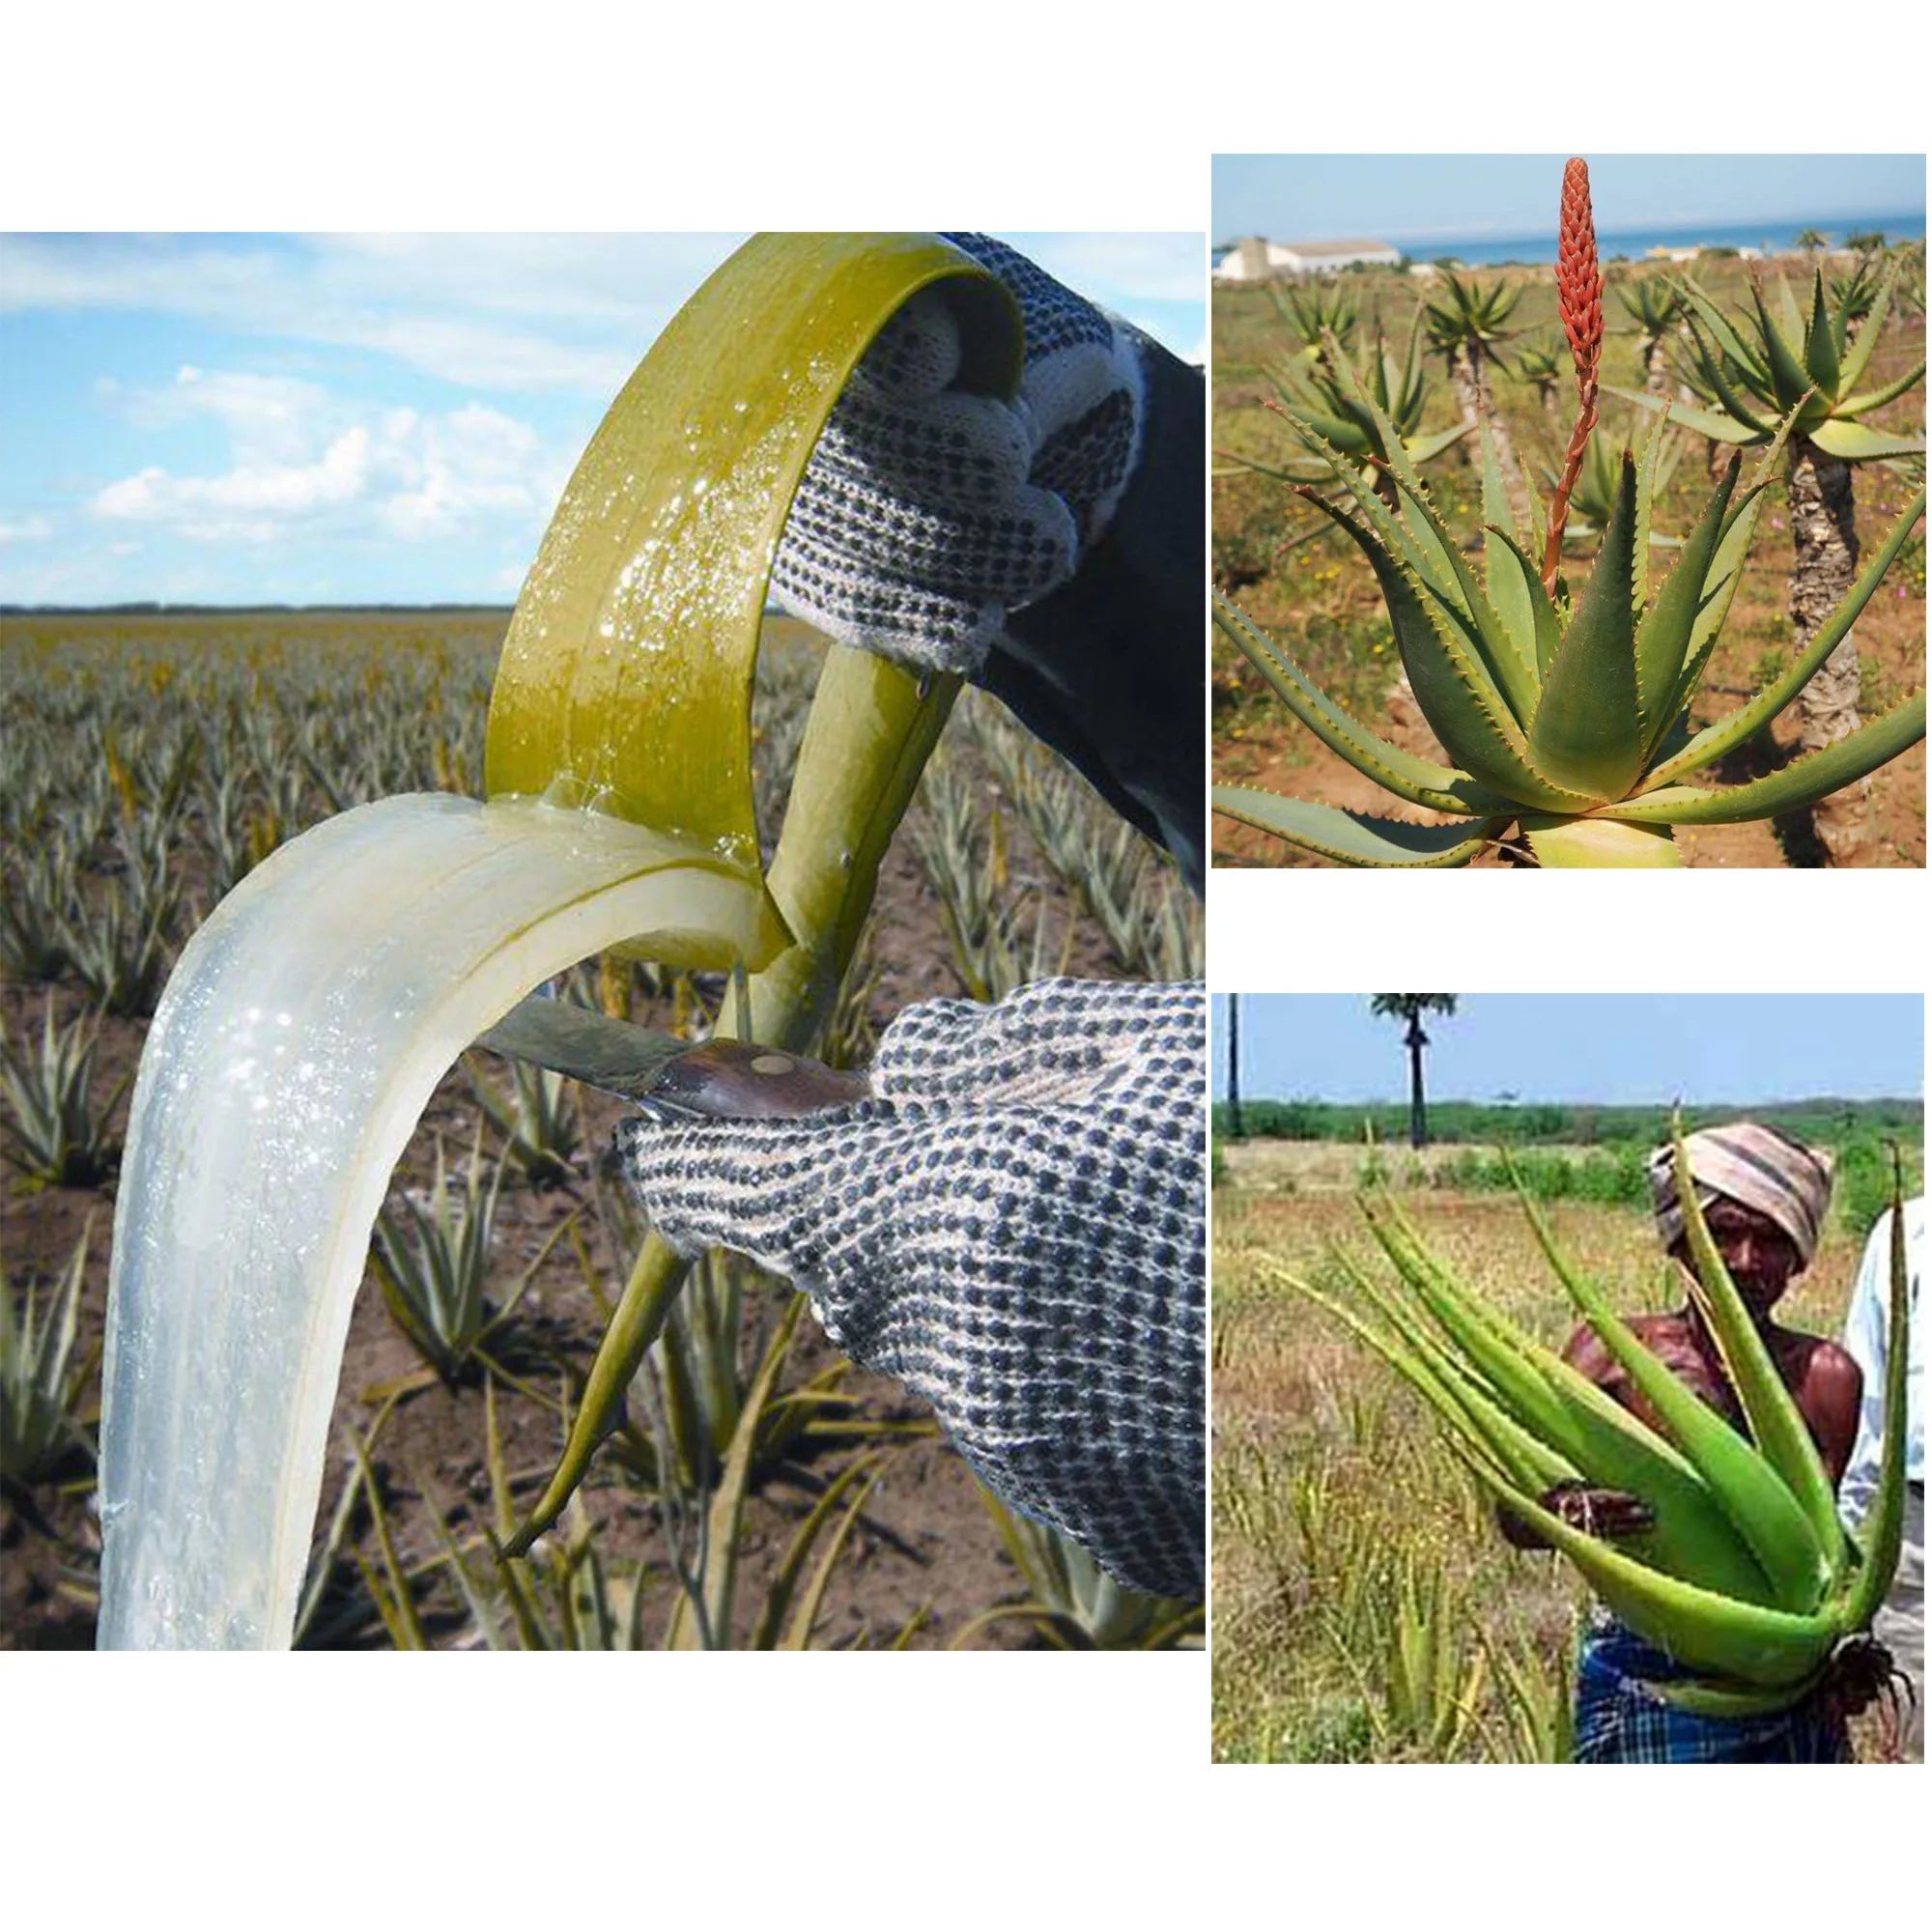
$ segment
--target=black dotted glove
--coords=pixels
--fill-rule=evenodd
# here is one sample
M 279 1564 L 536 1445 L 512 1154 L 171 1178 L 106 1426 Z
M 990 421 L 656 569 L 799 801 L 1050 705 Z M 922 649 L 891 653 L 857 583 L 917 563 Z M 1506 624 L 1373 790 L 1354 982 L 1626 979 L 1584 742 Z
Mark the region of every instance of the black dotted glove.
M 838 639 L 898 659 L 919 670 L 977 674 L 1010 611 L 1036 601 L 1065 582 L 1105 525 L 1134 469 L 1144 378 L 1135 335 L 1006 245 L 976 234 L 946 238 L 1001 277 L 1020 304 L 1025 326 L 1025 366 L 1019 395 L 1012 405 L 955 388 L 962 356 L 953 310 L 936 290 L 913 298 L 883 330 L 839 398 L 794 499 L 771 580 L 777 603 Z
M 905 1010 L 886 1032 L 872 1072 L 875 1099 L 803 1119 L 666 1126 L 638 1119 L 620 1129 L 619 1144 L 653 1224 L 683 1252 L 725 1245 L 796 1281 L 834 1342 L 856 1362 L 897 1378 L 926 1401 L 978 1473 L 1007 1503 L 1075 1537 L 1120 1581 L 1152 1594 L 1192 1599 L 1204 1591 L 1206 1197 L 1202 1128 L 1207 1020 L 1202 987 L 1048 980 L 1026 987 L 994 1009 L 943 1000 Z

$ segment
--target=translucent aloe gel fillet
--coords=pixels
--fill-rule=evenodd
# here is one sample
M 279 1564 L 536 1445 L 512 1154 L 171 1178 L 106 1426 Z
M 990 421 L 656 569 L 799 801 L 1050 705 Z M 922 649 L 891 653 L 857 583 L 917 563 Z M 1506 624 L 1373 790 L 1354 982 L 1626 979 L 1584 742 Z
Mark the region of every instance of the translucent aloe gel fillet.
M 972 384 L 1004 392 L 1017 376 L 1018 324 L 999 285 L 944 243 L 912 236 L 761 236 L 739 251 L 673 320 L 602 424 L 565 494 L 514 614 L 491 706 L 487 803 L 436 794 L 387 799 L 330 819 L 281 850 L 222 902 L 184 952 L 143 1052 L 116 1215 L 102 1408 L 102 1648 L 286 1647 L 309 1548 L 344 1345 L 373 1220 L 422 1108 L 456 1055 L 523 996 L 575 960 L 618 944 L 675 966 L 752 967 L 750 1023 L 758 1036 L 803 1045 L 844 970 L 883 851 L 953 695 L 853 651 L 830 651 L 769 881 L 760 875 L 751 787 L 750 691 L 768 572 L 797 479 L 849 371 L 894 310 L 931 283 L 959 307 Z M 625 1305 L 666 1306 L 680 1272 L 655 1241 L 641 1255 Z M 599 1354 L 607 1382 L 638 1334 L 634 1316 L 622 1346 Z

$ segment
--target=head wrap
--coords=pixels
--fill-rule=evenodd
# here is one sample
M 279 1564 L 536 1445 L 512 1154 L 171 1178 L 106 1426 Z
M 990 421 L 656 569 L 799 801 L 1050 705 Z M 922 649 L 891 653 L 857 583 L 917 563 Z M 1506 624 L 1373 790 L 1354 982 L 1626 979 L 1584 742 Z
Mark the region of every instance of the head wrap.
M 1688 1134 L 1685 1146 L 1700 1207 L 1707 1210 L 1720 1197 L 1766 1215 L 1793 1239 L 1804 1264 L 1809 1263 L 1818 1243 L 1831 1192 L 1833 1157 L 1828 1151 L 1810 1149 L 1777 1130 L 1746 1121 Z M 1673 1246 L 1684 1235 L 1684 1216 L 1677 1201 L 1671 1148 L 1666 1144 L 1651 1154 L 1649 1172 L 1654 1213 L 1665 1246 Z

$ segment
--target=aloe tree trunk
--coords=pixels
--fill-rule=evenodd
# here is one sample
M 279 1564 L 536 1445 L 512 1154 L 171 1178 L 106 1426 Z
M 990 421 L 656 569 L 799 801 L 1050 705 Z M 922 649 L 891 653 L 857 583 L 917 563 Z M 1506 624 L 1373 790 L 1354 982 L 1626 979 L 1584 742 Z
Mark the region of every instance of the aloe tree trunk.
M 1646 392 L 1662 396 L 1668 394 L 1668 365 L 1663 347 L 1662 334 L 1645 336 L 1642 341 L 1641 352 Z
M 1463 420 L 1475 433 L 1487 421 L 1513 515 L 1520 527 L 1528 523 L 1528 491 L 1508 429 L 1494 404 L 1488 375 L 1489 355 L 1481 342 L 1470 338 L 1460 344 L 1450 362 L 1450 376 Z
M 1788 495 L 1794 548 L 1789 611 L 1799 649 L 1808 643 L 1854 583 L 1858 572 L 1859 551 L 1849 465 L 1818 449 L 1806 437 L 1793 436 L 1787 465 Z M 1834 743 L 1859 728 L 1860 669 L 1854 634 L 1847 634 L 1797 700 L 1801 750 L 1807 753 Z M 1812 821 L 1829 865 L 1856 863 L 1870 840 L 1870 781 L 1867 778 L 1835 793 L 1811 809 Z

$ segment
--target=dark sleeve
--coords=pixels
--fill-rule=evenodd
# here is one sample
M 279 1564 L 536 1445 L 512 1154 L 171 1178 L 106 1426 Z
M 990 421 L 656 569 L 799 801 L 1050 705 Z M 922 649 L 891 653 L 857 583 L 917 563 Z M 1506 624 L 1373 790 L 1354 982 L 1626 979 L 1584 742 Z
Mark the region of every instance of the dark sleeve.
M 1011 615 L 979 680 L 1032 732 L 1068 758 L 1122 815 L 1168 849 L 1197 895 L 1203 891 L 1206 816 L 1206 696 L 1205 381 L 1202 373 L 1143 338 L 1148 400 L 1140 464 L 1106 532 L 1064 588 Z

